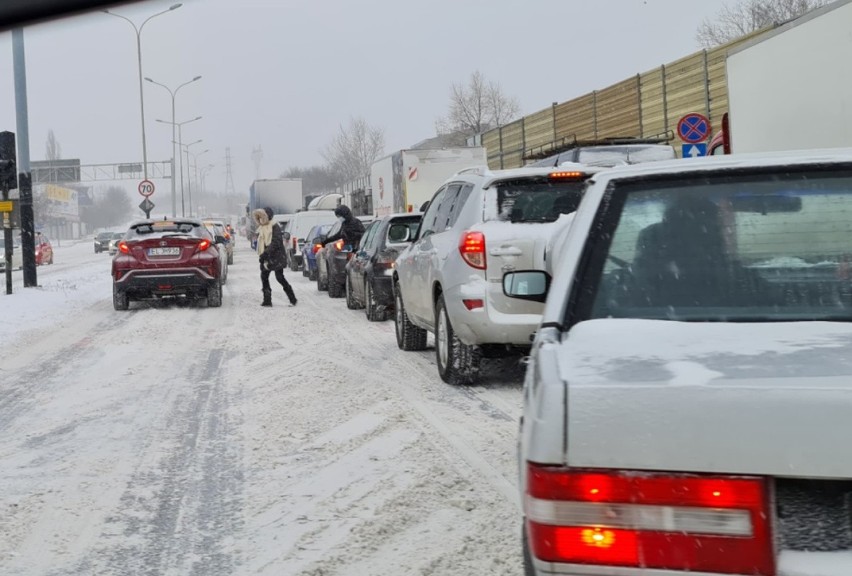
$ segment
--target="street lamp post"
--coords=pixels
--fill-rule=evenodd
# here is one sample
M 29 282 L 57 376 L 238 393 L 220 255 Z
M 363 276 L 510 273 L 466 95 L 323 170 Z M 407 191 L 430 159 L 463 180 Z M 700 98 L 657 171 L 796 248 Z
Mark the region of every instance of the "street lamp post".
M 157 13 L 149 17 L 145 20 L 137 27 L 133 21 L 126 17 L 107 10 L 102 11 L 105 13 L 122 19 L 128 22 L 133 27 L 136 34 L 140 101 L 141 124 L 142 130 L 143 166 L 144 179 L 148 179 L 147 151 L 145 125 L 143 85 L 142 64 L 141 33 L 144 25 L 152 19 L 163 14 L 180 8 L 183 4 L 179 3 L 173 5 L 166 10 Z
M 192 209 L 192 196 L 191 173 L 191 168 L 189 158 L 190 155 L 189 148 L 194 145 L 200 143 L 204 140 L 200 139 L 196 141 L 185 145 L 187 168 L 187 191 L 188 195 L 189 211 L 190 217 L 192 217 L 193 210 Z
M 172 217 L 176 217 L 176 181 L 174 173 L 176 167 L 176 135 L 175 101 L 178 91 L 185 86 L 201 79 L 200 75 L 184 83 L 172 90 L 167 86 L 153 80 L 149 77 L 145 77 L 146 81 L 164 88 L 168 91 L 171 97 L 172 109 L 172 142 L 173 146 L 172 165 L 171 191 L 172 211 Z
M 201 169 L 200 173 L 201 183 L 201 190 L 202 194 L 206 194 L 206 173 L 216 166 L 213 164 L 209 164 Z
M 182 122 L 170 122 L 159 119 L 155 120 L 160 123 L 177 125 L 178 129 L 178 141 L 179 153 L 182 146 L 182 125 L 201 119 L 202 115 Z M 180 152 L 180 168 L 181 190 L 181 216 L 185 218 L 184 190 L 183 169 L 183 156 Z

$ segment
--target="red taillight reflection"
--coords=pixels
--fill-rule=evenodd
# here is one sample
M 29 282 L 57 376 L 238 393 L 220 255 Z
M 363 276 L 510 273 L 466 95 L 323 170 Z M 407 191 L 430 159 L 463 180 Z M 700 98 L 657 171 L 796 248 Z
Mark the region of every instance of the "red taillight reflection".
M 128 244 L 124 241 L 119 241 L 118 246 L 119 251 L 125 254 L 129 254 L 130 252 Z
M 479 269 L 485 270 L 487 266 L 485 250 L 485 237 L 483 233 L 479 232 L 466 232 L 461 238 L 459 245 L 459 250 L 462 257 L 465 262 L 472 267 Z
M 480 299 L 463 299 L 462 301 L 467 310 L 472 310 L 482 308 L 484 307 L 484 300 Z

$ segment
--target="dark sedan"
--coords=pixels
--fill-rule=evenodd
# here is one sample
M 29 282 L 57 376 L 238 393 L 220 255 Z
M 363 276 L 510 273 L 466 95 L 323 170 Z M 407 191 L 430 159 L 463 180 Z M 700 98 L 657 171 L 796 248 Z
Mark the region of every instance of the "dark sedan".
M 347 275 L 346 286 L 347 306 L 351 309 L 364 308 L 369 321 L 381 321 L 389 318 L 393 311 L 394 297 L 392 287 L 392 275 L 396 257 L 416 235 L 423 214 L 404 213 L 388 215 L 375 222 L 365 234 L 357 252 L 347 265 Z

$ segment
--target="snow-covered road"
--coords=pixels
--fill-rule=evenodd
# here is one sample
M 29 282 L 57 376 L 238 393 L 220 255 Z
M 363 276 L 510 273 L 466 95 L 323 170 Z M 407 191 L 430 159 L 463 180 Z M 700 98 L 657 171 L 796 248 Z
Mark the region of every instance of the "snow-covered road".
M 362 311 L 347 310 L 343 299 L 331 299 L 299 274 L 287 273 L 300 301 L 296 308 L 286 307 L 283 291 L 275 290 L 273 309 L 261 308 L 256 259 L 244 242 L 238 246 L 221 308 L 133 304 L 129 313 L 112 310 L 108 255 L 92 253 L 91 241 L 56 248 L 56 265 L 38 268 L 40 288 L 23 290 L 17 271 L 15 295 L 0 295 L 0 339 L 3 343 L 0 379 L 0 574 L 5 575 L 378 575 L 517 575 L 522 573 L 515 451 L 523 371 L 517 360 L 493 364 L 482 386 L 454 389 L 438 379 L 432 350 L 416 353 L 397 350 L 392 322 L 368 323 Z

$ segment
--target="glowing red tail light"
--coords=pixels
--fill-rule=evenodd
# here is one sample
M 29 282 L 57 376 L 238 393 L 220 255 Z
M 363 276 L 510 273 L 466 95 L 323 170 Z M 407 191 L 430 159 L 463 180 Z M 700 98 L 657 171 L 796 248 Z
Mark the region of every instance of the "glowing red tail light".
M 485 270 L 487 267 L 485 248 L 485 237 L 483 233 L 479 232 L 467 232 L 462 235 L 459 245 L 459 250 L 463 260 L 469 265 L 474 268 Z
M 211 246 L 211 242 L 206 239 L 204 239 L 199 242 L 197 249 L 199 252 L 204 251 Z
M 120 241 L 117 246 L 119 251 L 125 254 L 129 254 L 130 252 L 128 244 L 124 241 Z
M 312 246 L 312 253 L 315 254 L 322 248 L 322 244 L 317 243 Z
M 343 250 L 344 245 L 344 241 L 342 239 L 337 241 L 334 244 L 335 247 L 338 252 Z
M 654 474 L 634 472 L 598 472 L 529 464 L 525 505 L 529 541 L 532 554 L 545 562 L 640 567 L 651 569 L 767 576 L 775 575 L 774 556 L 768 516 L 769 503 L 765 480 L 761 478 Z

